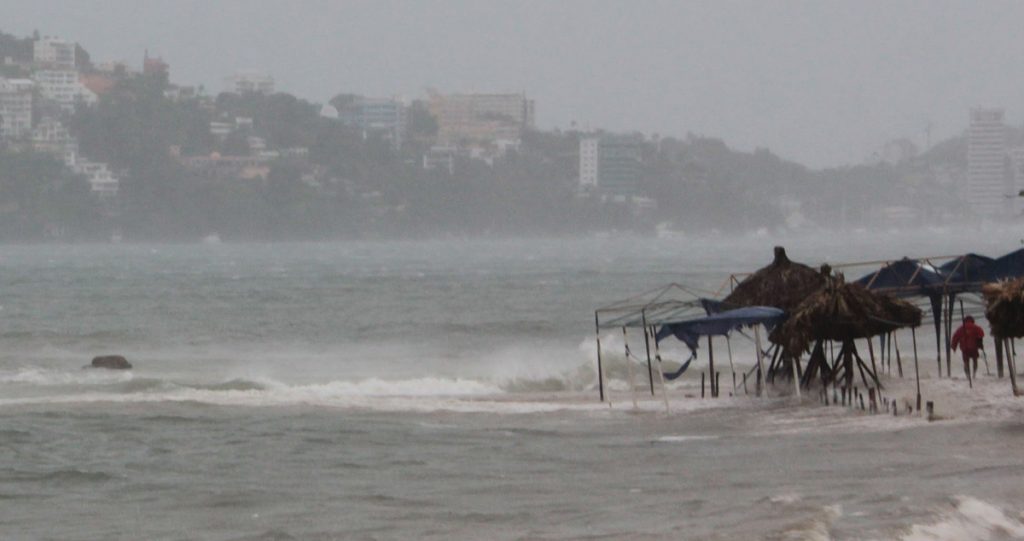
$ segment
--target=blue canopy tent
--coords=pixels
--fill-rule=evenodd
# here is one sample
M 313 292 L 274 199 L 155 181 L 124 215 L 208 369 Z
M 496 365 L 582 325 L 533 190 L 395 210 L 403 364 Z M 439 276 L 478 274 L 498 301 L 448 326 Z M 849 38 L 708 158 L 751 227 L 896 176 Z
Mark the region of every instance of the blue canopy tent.
M 997 258 L 988 266 L 988 271 L 987 275 L 988 281 L 993 281 L 1019 277 L 1024 276 L 1024 247 Z
M 764 324 L 771 328 L 784 317 L 784 312 L 776 308 L 766 307 L 749 307 L 712 314 L 718 302 L 707 298 L 713 293 L 700 291 L 677 284 L 671 284 L 662 288 L 646 292 L 628 299 L 604 306 L 595 311 L 595 325 L 597 332 L 597 356 L 600 399 L 605 401 L 603 368 L 601 352 L 601 329 L 622 329 L 624 341 L 627 339 L 627 329 L 643 329 L 651 392 L 654 395 L 654 373 L 651 360 L 661 361 L 658 345 L 666 336 L 677 336 L 688 346 L 692 356 L 676 372 L 666 372 L 659 369 L 657 373 L 659 377 L 674 379 L 684 372 L 694 356 L 700 336 L 711 336 L 727 335 L 730 331 L 745 326 Z M 633 355 L 627 342 L 624 346 L 627 358 L 644 361 Z M 714 376 L 713 354 L 709 349 L 709 362 L 711 371 Z M 717 396 L 717 382 L 712 381 L 712 395 Z M 652 342 L 655 350 L 652 357 Z
M 992 266 L 996 259 L 973 253 L 968 253 L 951 260 L 937 268 L 944 281 L 945 289 L 955 291 L 980 291 L 982 283 L 992 282 Z
M 778 308 L 762 306 L 752 306 L 717 312 L 701 317 L 693 317 L 677 321 L 663 321 L 655 333 L 655 342 L 659 343 L 665 338 L 673 336 L 687 345 L 691 352 L 691 356 L 676 373 L 663 373 L 667 379 L 675 379 L 685 371 L 696 354 L 701 336 L 709 336 L 709 355 L 712 377 L 714 377 L 713 362 L 713 352 L 710 346 L 710 336 L 726 336 L 731 332 L 747 326 L 763 325 L 770 331 L 786 317 L 785 312 Z M 757 337 L 757 349 L 758 367 L 761 368 L 761 347 L 758 332 Z M 713 302 L 701 302 L 705 308 L 715 304 Z
M 924 297 L 929 300 L 933 316 L 936 338 L 936 351 L 941 356 L 943 299 L 945 279 L 940 274 L 916 260 L 905 257 L 897 261 L 886 263 L 877 270 L 860 278 L 855 281 L 870 290 L 889 294 L 898 298 Z M 941 361 L 938 369 L 941 375 Z

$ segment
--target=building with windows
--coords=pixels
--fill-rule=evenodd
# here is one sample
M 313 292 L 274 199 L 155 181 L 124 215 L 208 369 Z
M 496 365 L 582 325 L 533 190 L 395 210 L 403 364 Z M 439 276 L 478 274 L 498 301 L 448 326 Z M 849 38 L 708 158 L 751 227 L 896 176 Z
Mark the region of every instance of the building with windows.
M 970 121 L 968 133 L 967 177 L 965 198 L 972 214 L 985 218 L 995 218 L 1004 217 L 1013 213 L 1016 192 L 1012 176 L 1008 174 L 1006 141 L 1007 131 L 1004 121 L 1004 113 L 1003 109 L 975 108 L 970 110 Z
M 400 148 L 405 137 L 407 120 L 405 103 L 395 98 L 371 98 L 360 96 L 356 96 L 349 102 L 343 105 L 337 111 L 338 119 L 345 124 L 363 131 L 365 135 L 371 133 L 379 133 L 392 143 L 395 150 Z
M 580 150 L 579 181 L 580 189 L 587 192 L 596 192 L 603 195 L 631 197 L 637 195 L 641 168 L 641 143 L 637 138 L 628 136 L 600 135 L 580 139 Z
M 22 79 L 7 79 L 0 77 L 0 140 L 6 140 L 26 138 L 31 135 L 32 127 L 32 101 L 34 84 L 32 80 Z
M 428 101 L 428 108 L 438 123 L 438 138 L 442 143 L 466 146 L 498 140 L 520 140 L 523 131 L 534 127 L 534 101 L 526 98 L 525 94 L 461 94 L 443 95 L 432 92 Z
M 97 100 L 97 95 L 81 84 L 77 70 L 38 70 L 33 73 L 33 78 L 38 86 L 41 96 L 59 105 L 62 110 L 73 111 L 77 104 L 82 103 L 89 105 L 95 104 Z
M 37 67 L 49 69 L 76 69 L 76 44 L 59 38 L 46 37 L 35 41 L 33 44 L 33 62 Z
M 238 94 L 247 94 L 251 93 L 264 94 L 273 94 L 275 91 L 275 83 L 274 78 L 270 75 L 265 73 L 253 71 L 239 71 L 234 74 L 226 78 L 226 91 Z

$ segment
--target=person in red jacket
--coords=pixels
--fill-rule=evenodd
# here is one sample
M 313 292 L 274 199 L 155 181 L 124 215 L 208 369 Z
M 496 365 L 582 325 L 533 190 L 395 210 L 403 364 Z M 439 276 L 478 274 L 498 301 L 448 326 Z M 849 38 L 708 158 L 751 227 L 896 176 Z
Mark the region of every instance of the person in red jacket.
M 959 346 L 963 358 L 965 374 L 968 378 L 976 377 L 978 368 L 978 361 L 979 349 L 984 349 L 983 339 L 985 335 L 984 331 L 980 327 L 974 323 L 974 318 L 968 315 L 964 320 L 962 326 L 958 328 L 952 337 L 952 348 L 955 352 Z M 973 358 L 973 375 L 970 369 L 970 362 Z

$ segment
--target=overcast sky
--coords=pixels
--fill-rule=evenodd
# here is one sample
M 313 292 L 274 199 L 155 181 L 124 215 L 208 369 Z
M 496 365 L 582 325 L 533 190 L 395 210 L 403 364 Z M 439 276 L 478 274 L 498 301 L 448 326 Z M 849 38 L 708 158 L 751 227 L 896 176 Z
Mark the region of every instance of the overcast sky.
M 577 126 L 680 136 L 693 133 L 723 138 L 730 146 L 748 151 L 760 146 L 814 167 L 859 163 L 888 140 L 907 136 L 923 147 L 926 127 L 931 125 L 933 142 L 963 131 L 971 105 L 1005 106 L 1009 123 L 1019 124 L 1024 115 L 1024 2 L 853 1 L 849 2 L 755 2 L 457 1 L 156 1 L 122 0 L 86 1 L 0 0 L 0 31 L 28 36 L 34 29 L 80 42 L 97 61 L 119 59 L 140 63 L 145 48 L 170 63 L 172 81 L 222 91 L 224 76 L 240 68 L 265 70 L 276 78 L 278 89 L 321 103 L 338 92 L 418 97 L 430 86 L 444 92 L 525 92 L 536 100 L 537 122 L 541 128 Z

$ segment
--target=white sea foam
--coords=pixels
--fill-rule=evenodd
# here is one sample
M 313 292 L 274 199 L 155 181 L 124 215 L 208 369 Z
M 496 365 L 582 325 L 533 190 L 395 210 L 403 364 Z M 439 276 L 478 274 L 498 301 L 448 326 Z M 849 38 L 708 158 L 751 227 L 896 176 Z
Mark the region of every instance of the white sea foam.
M 85 369 L 70 371 L 57 370 L 42 368 L 28 367 L 12 370 L 0 371 L 0 384 L 21 384 L 41 386 L 96 384 L 109 384 L 129 381 L 133 379 L 133 374 L 128 371 L 115 371 L 96 369 Z
M 699 441 L 714 440 L 719 438 L 719 436 L 713 435 L 668 435 L 659 437 L 654 441 L 668 443 L 680 443 L 692 441 Z
M 1019 517 L 1011 516 L 997 506 L 971 496 L 957 496 L 951 503 L 950 507 L 942 511 L 935 522 L 924 525 L 913 525 L 909 533 L 901 537 L 902 541 L 955 541 L 966 540 L 979 541 L 1001 539 L 1024 539 L 1024 524 Z
M 793 504 L 798 502 L 802 500 L 802 496 L 797 493 L 789 492 L 775 495 L 770 497 L 770 502 L 778 504 Z

